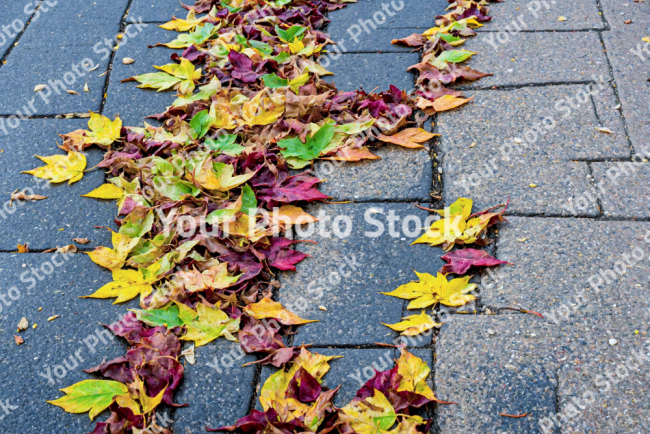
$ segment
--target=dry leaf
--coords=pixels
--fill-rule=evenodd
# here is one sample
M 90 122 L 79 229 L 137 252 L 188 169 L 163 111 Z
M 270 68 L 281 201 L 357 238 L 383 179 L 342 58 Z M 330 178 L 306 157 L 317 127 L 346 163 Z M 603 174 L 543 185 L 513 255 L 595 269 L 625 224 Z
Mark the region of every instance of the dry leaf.
M 18 324 L 17 329 L 17 331 L 21 331 L 25 330 L 29 327 L 28 320 L 24 317 L 23 317 Z
M 17 193 L 15 192 L 11 194 L 10 205 L 8 206 L 11 206 L 14 200 L 18 200 L 33 201 L 43 200 L 49 198 L 39 195 L 29 195 L 25 194 L 25 190 Z
M 38 92 L 44 90 L 47 86 L 43 84 L 38 84 L 40 85 L 36 85 L 34 89 L 34 92 Z
M 89 89 L 87 81 L 84 86 L 84 92 L 89 92 Z
M 134 59 L 127 57 L 126 57 L 122 59 L 123 64 L 128 65 L 134 63 L 135 61 Z
M 46 320 L 48 321 L 51 321 L 55 319 L 60 317 L 60 315 L 55 315 L 50 317 Z
M 80 244 L 85 244 L 89 243 L 89 240 L 86 238 L 73 238 L 73 241 Z
M 14 335 L 15 341 L 17 345 L 20 345 L 24 343 L 24 339 L 23 338 L 16 335 Z
M 409 148 L 423 148 L 422 142 L 423 143 L 438 135 L 436 134 L 430 133 L 421 128 L 408 128 L 390 136 L 381 135 L 377 136 L 379 140 L 385 142 L 390 143 Z
M 321 305 L 318 306 L 320 310 L 325 311 L 327 311 L 327 308 Z
M 476 142 L 474 142 L 468 147 L 471 148 L 472 148 L 476 146 Z
M 72 90 L 66 90 L 67 93 L 74 95 L 79 95 L 76 91 Z
M 19 253 L 28 253 L 29 251 L 29 249 L 27 243 L 23 244 L 25 245 L 18 244 L 17 247 L 18 254 Z
M 528 238 L 521 238 L 516 240 L 519 242 L 524 242 L 528 240 Z
M 567 18 L 563 16 L 561 16 L 557 19 L 560 21 L 567 21 Z
M 596 129 L 600 132 L 610 134 L 616 134 L 613 131 L 608 128 L 604 127 L 596 127 Z
M 630 24 L 633 22 L 631 21 L 633 20 L 629 19 L 625 21 L 624 20 L 624 24 Z
M 72 245 L 68 245 L 66 246 L 60 247 L 56 249 L 56 252 L 59 253 L 76 253 L 78 250 L 76 246 Z

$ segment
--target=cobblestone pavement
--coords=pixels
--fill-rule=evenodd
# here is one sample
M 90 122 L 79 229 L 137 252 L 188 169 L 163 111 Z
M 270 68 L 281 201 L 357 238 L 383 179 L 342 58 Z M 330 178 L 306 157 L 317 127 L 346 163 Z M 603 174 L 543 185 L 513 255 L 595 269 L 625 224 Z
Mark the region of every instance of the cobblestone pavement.
M 432 337 L 408 344 L 432 366 L 431 382 L 439 398 L 460 404 L 428 408 L 436 433 L 650 433 L 650 262 L 650 168 L 646 157 L 650 152 L 650 48 L 644 52 L 641 37 L 650 36 L 650 3 L 646 0 L 510 0 L 492 6 L 493 19 L 465 48 L 479 52 L 468 66 L 495 74 L 464 88 L 475 100 L 461 109 L 439 115 L 433 129 L 442 135 L 429 153 L 392 148 L 379 150 L 380 161 L 317 168 L 326 174 L 323 192 L 349 204 L 313 206 L 311 212 L 351 216 L 355 228 L 344 242 L 320 234 L 302 237 L 320 242 L 301 246 L 312 257 L 299 265 L 297 274 L 283 276 L 280 301 L 300 307 L 302 315 L 321 321 L 301 328 L 293 344 L 310 343 L 320 352 L 345 356 L 333 362 L 325 384 L 343 386 L 337 404 L 348 402 L 374 366 L 382 370 L 392 365 L 395 354 L 376 343 L 393 343 L 397 335 L 379 324 L 399 321 L 407 304 L 378 294 L 414 279 L 411 269 L 433 273 L 440 268 L 441 249 L 409 245 L 415 235 L 367 237 L 366 211 L 386 225 L 391 211 L 400 226 L 408 214 L 423 221 L 428 214 L 410 206 L 415 201 L 437 208 L 462 196 L 473 198 L 477 209 L 497 205 L 510 196 L 509 223 L 499 228 L 492 251 L 498 258 L 516 264 L 481 277 L 481 298 L 472 310 L 445 313 L 445 324 Z M 176 0 L 61 0 L 42 3 L 38 11 L 26 0 L 3 0 L 0 9 L 0 192 L 3 203 L 15 189 L 29 187 L 49 200 L 0 210 L 0 433 L 85 433 L 92 427 L 86 415 L 70 415 L 44 402 L 59 396 L 58 389 L 90 377 L 80 370 L 124 354 L 124 342 L 106 335 L 98 323 L 110 323 L 126 311 L 106 300 L 77 300 L 112 279 L 109 273 L 81 254 L 66 258 L 43 251 L 87 236 L 84 252 L 109 242 L 105 226 L 113 227 L 114 205 L 108 201 L 82 200 L 78 196 L 103 184 L 103 175 L 96 170 L 74 185 L 48 186 L 18 172 L 36 167 L 33 155 L 55 154 L 57 134 L 83 127 L 85 120 L 70 114 L 97 111 L 109 117 L 120 114 L 126 125 L 141 125 L 144 116 L 163 111 L 172 94 L 144 91 L 120 80 L 167 62 L 174 50 L 146 47 L 170 39 L 156 24 L 185 13 Z M 390 85 L 411 90 L 415 77 L 404 69 L 418 61 L 418 53 L 391 45 L 389 40 L 427 29 L 448 4 L 443 0 L 404 0 L 406 7 L 370 33 L 348 30 L 381 9 L 382 0 L 362 0 L 330 15 L 332 40 L 346 43 L 347 51 L 329 65 L 341 90 Z M 195 366 L 189 366 L 176 400 L 190 407 L 167 410 L 176 434 L 204 433 L 204 426 L 230 424 L 254 407 L 260 383 L 272 372 L 266 368 L 239 367 L 250 358 L 240 356 L 232 343 L 223 341 L 199 349 Z M 39 325 L 24 332 L 25 344 L 17 347 L 12 336 L 22 316 Z M 60 80 L 48 103 L 34 94 L 35 85 Z M 299 300 L 314 281 L 322 289 L 320 299 Z M 70 72 L 86 57 L 99 67 L 94 72 Z M 89 168 L 102 159 L 99 150 L 88 151 Z M 28 242 L 32 253 L 15 255 L 16 244 Z M 117 33 L 127 30 L 116 53 L 110 51 Z M 10 118 L 19 111 L 32 113 L 31 119 Z M 527 417 L 511 418 L 498 415 L 528 413 Z M 608 127 L 614 134 L 599 133 L 596 127 Z M 541 317 L 509 308 L 538 311 Z M 136 61 L 124 66 L 124 56 Z

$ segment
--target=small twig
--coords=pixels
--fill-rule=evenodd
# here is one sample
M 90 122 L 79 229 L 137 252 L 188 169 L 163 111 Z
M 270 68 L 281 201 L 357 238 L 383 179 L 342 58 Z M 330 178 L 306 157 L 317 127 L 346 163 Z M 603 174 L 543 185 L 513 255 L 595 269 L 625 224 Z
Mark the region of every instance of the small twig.
M 514 418 L 522 418 L 527 416 L 529 414 L 527 413 L 520 415 L 514 415 L 503 413 L 499 413 L 500 416 Z
M 414 206 L 420 209 L 425 210 L 432 212 L 436 212 L 437 211 L 429 208 L 423 207 L 418 204 L 414 204 Z

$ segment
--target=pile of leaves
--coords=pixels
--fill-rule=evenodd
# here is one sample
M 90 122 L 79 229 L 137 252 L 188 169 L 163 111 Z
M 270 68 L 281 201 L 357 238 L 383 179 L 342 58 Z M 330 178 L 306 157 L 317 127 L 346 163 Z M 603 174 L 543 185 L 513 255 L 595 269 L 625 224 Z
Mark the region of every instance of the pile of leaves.
M 278 271 L 292 271 L 307 256 L 291 247 L 296 243 L 284 235 L 293 224 L 316 222 L 300 205 L 329 198 L 317 190 L 320 180 L 304 169 L 318 159 L 350 161 L 379 158 L 371 150 L 385 143 L 416 149 L 435 135 L 409 125 L 413 111 L 419 109 L 430 115 L 467 103 L 458 92 L 433 85 L 463 79 L 474 80 L 486 75 L 457 65 L 473 53 L 452 49 L 485 20 L 484 1 L 456 0 L 450 13 L 439 19 L 438 27 L 401 41 L 424 49 L 416 99 L 393 86 L 381 93 L 341 92 L 321 78 L 329 73 L 316 61 L 332 41 L 320 29 L 328 22 L 325 13 L 344 7 L 345 0 L 198 0 L 185 19 L 176 18 L 161 27 L 179 34 L 161 45 L 185 50 L 156 71 L 132 77 L 143 88 L 177 91 L 177 97 L 167 111 L 150 116 L 163 126 L 124 127 L 119 117 L 113 120 L 91 112 L 88 128 L 61 135 L 66 156 L 40 157 L 47 165 L 26 173 L 55 182 L 75 182 L 82 178 L 87 165 L 83 151 L 94 144 L 107 150 L 99 167 L 107 170 L 109 182 L 84 196 L 118 201 L 118 231 L 112 233 L 112 247 L 100 247 L 88 254 L 93 262 L 112 271 L 113 280 L 86 297 L 114 298 L 116 304 L 139 297 L 141 309 L 126 314 L 121 321 L 108 327 L 131 344 L 127 354 L 88 370 L 107 379 L 83 381 L 62 390 L 67 394 L 51 403 L 73 413 L 88 412 L 91 418 L 108 408 L 111 416 L 95 426 L 94 433 L 170 432 L 156 423 L 155 409 L 161 403 L 177 407 L 172 398 L 185 370 L 179 357 L 193 355 L 193 347 L 182 353 L 180 341 L 188 340 L 200 347 L 220 337 L 239 342 L 245 352 L 261 355 L 259 363 L 283 368 L 264 386 L 261 398 L 264 412 L 256 412 L 227 428 L 255 432 L 395 432 L 424 432 L 428 422 L 408 412 L 436 399 L 424 381 L 430 368 L 404 350 L 397 366 L 374 377 L 348 406 L 338 410 L 331 402 L 336 390 L 326 392 L 318 385 L 328 368 L 327 358 L 285 345 L 284 337 L 291 327 L 309 323 L 273 301 Z M 500 219 L 487 213 L 470 220 L 465 204 L 453 204 L 449 215 L 464 221 L 460 238 L 435 225 L 418 241 L 445 245 L 446 250 L 459 243 L 482 242 L 485 229 Z M 457 284 L 453 288 L 424 295 L 412 303 L 422 306 L 453 299 Z
M 323 376 L 329 371 L 329 361 L 335 357 L 313 354 L 302 347 L 299 355 L 283 369 L 270 376 L 260 390 L 259 401 L 264 411 L 253 410 L 251 414 L 237 421 L 234 425 L 207 431 L 237 431 L 252 433 L 324 433 L 337 432 L 343 434 L 363 433 L 412 434 L 427 432 L 431 422 L 414 413 L 429 402 L 449 403 L 437 399 L 426 381 L 431 370 L 426 363 L 401 347 L 401 355 L 393 368 L 382 372 L 376 372 L 373 378 L 367 381 L 348 405 L 338 409 L 332 402 L 339 388 L 328 390 L 321 385 Z

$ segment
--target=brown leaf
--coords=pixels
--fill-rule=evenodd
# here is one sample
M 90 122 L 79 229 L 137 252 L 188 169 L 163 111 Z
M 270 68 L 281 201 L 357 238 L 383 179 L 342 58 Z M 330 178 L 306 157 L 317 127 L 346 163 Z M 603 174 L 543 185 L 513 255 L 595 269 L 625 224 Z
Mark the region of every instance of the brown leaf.
M 59 146 L 62 149 L 68 151 L 81 152 L 87 147 L 91 146 L 91 143 L 86 143 L 86 132 L 82 129 L 78 129 L 66 134 L 59 135 L 63 140 L 63 144 Z
M 23 244 L 25 245 L 18 244 L 17 247 L 18 253 L 28 253 L 29 251 L 27 243 Z
M 27 319 L 24 317 L 23 317 L 18 324 L 17 329 L 17 331 L 22 331 L 27 329 L 29 325 Z
M 85 244 L 89 243 L 89 240 L 86 238 L 73 238 L 73 241 L 80 244 Z
M 76 253 L 78 250 L 76 246 L 72 245 L 68 245 L 66 246 L 60 247 L 56 249 L 56 252 L 59 253 Z
M 15 341 L 17 345 L 20 345 L 24 343 L 24 339 L 23 338 L 16 335 L 14 335 Z
M 408 128 L 397 133 L 391 136 L 379 135 L 378 139 L 384 142 L 391 143 L 408 148 L 422 148 L 424 146 L 420 144 L 438 135 L 436 134 L 430 133 L 421 128 Z
M 47 86 L 43 84 L 38 84 L 40 85 L 36 85 L 34 89 L 34 92 L 38 92 L 44 90 Z
M 10 205 L 10 207 L 14 200 L 34 201 L 47 199 L 48 198 L 40 195 L 28 195 L 23 191 L 21 192 L 15 192 L 11 194 Z
M 134 59 L 127 57 L 126 57 L 122 59 L 123 64 L 128 65 L 134 63 L 135 61 Z
M 376 159 L 381 159 L 381 157 L 373 154 L 369 151 L 367 147 L 363 147 L 361 148 L 342 148 L 337 150 L 335 154 L 329 156 L 321 159 L 326 160 L 347 161 L 354 162 L 369 159 L 369 160 Z
M 630 24 L 633 22 L 631 21 L 633 20 L 629 19 L 625 21 L 624 20 L 624 24 Z
M 390 42 L 393 44 L 400 44 L 409 46 L 414 47 L 419 47 L 424 45 L 428 40 L 428 38 L 422 35 L 423 34 L 414 33 L 409 36 L 399 39 L 394 39 Z
M 76 91 L 72 90 L 66 90 L 67 93 L 74 95 L 79 95 Z

